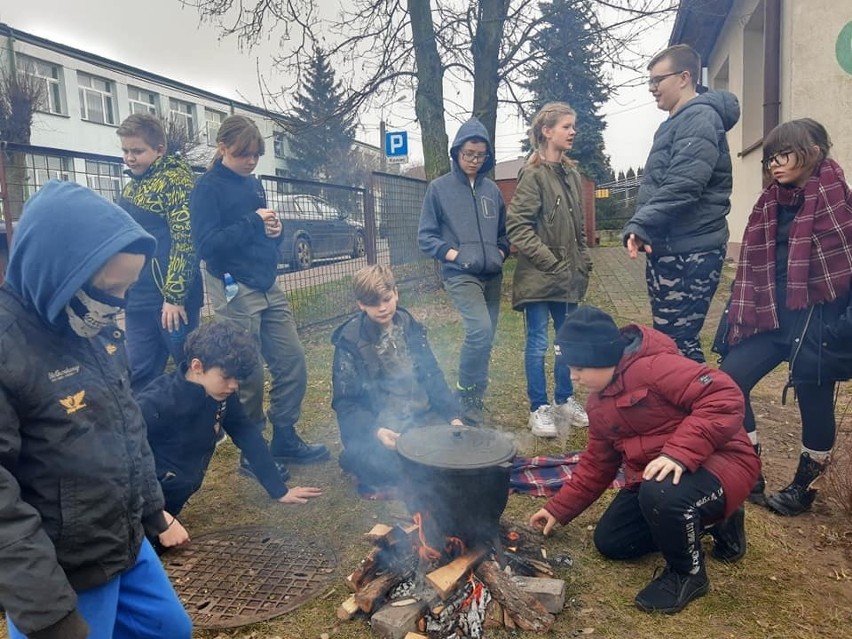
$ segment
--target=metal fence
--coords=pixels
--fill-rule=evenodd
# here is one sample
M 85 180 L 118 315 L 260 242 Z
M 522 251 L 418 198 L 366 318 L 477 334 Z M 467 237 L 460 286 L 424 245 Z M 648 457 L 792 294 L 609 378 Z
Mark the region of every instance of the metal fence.
M 416 233 L 426 185 L 425 181 L 384 173 L 374 173 L 367 188 L 266 176 L 260 176 L 270 207 L 279 212 L 283 229 L 279 249 L 279 284 L 288 296 L 297 324 L 300 328 L 337 319 L 356 310 L 351 291 L 351 278 L 357 270 L 368 264 L 391 264 L 400 285 L 429 286 L 437 284 L 433 262 L 422 255 L 417 246 Z M 0 154 L 0 213 L 4 217 L 0 229 L 0 266 L 5 270 L 8 236 L 14 237 L 14 227 L 26 200 L 50 179 L 77 181 L 116 203 L 126 181 L 121 158 L 44 147 L 9 145 Z M 203 314 L 213 312 L 206 302 Z

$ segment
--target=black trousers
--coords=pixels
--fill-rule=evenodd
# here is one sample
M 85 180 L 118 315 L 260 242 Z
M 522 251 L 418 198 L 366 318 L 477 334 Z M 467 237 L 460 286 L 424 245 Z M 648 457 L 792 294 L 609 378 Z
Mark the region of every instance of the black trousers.
M 678 484 L 674 485 L 669 474 L 661 483 L 655 480 L 643 481 L 638 490 L 621 489 L 597 524 L 594 536 L 594 542 L 601 555 L 616 560 L 634 559 L 655 551 L 661 552 L 668 565 L 679 574 L 695 574 L 702 568 L 704 559 L 699 535 L 705 526 L 721 519 L 725 510 L 725 495 L 719 480 L 706 469 L 700 468 L 694 473 L 684 472 Z
M 745 395 L 745 428 L 748 433 L 756 431 L 756 423 L 750 400 L 750 392 L 757 383 L 780 364 L 789 358 L 793 338 L 788 330 L 783 328 L 753 335 L 732 347 L 721 363 L 720 369 L 732 377 Z M 797 383 L 795 388 L 802 424 L 802 443 L 804 447 L 814 451 L 830 451 L 834 444 L 836 429 L 834 409 L 834 398 L 835 384 L 830 382 L 821 385 Z

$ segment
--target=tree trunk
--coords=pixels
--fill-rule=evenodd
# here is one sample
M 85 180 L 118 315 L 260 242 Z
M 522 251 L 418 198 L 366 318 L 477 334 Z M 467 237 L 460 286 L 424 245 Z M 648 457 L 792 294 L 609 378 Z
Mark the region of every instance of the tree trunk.
M 431 11 L 431 2 L 422 0 L 408 0 L 408 8 L 412 29 L 416 64 L 417 86 L 415 93 L 415 111 L 421 128 L 425 170 L 427 181 L 449 172 L 448 140 L 444 117 L 443 82 L 443 69 L 437 46 Z
M 477 4 L 477 28 L 471 47 L 474 65 L 474 88 L 473 115 L 483 123 L 489 135 L 492 146 L 496 150 L 496 123 L 498 100 L 500 49 L 504 26 L 507 17 L 510 0 L 480 0 Z

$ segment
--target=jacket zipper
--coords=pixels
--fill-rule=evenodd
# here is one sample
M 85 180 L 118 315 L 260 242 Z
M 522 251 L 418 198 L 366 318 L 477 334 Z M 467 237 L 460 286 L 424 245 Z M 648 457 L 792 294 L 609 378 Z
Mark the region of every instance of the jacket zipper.
M 550 213 L 548 221 L 549 224 L 552 224 L 555 218 L 556 213 L 561 203 L 561 195 L 557 195 L 555 203 Z
M 797 344 L 790 359 L 788 381 L 782 391 L 782 405 L 786 405 L 786 397 L 788 389 L 793 386 L 793 381 L 792 381 L 795 362 L 803 345 L 805 336 L 809 327 L 815 307 L 812 305 L 809 311 L 803 328 L 797 340 Z
M 475 188 L 476 187 L 471 183 L 471 192 L 473 200 L 479 238 L 482 252 L 483 260 L 482 268 L 479 272 L 484 274 L 487 260 L 485 244 L 483 239 L 480 219 Z

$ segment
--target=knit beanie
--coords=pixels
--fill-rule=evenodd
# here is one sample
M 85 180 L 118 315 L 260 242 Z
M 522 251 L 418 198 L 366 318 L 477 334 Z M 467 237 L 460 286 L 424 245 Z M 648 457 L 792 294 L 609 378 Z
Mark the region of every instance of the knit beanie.
M 629 341 L 622 335 L 612 318 L 600 309 L 589 306 L 581 306 L 567 316 L 555 339 L 556 352 L 563 362 L 570 366 L 590 368 L 603 368 L 617 365 Z

